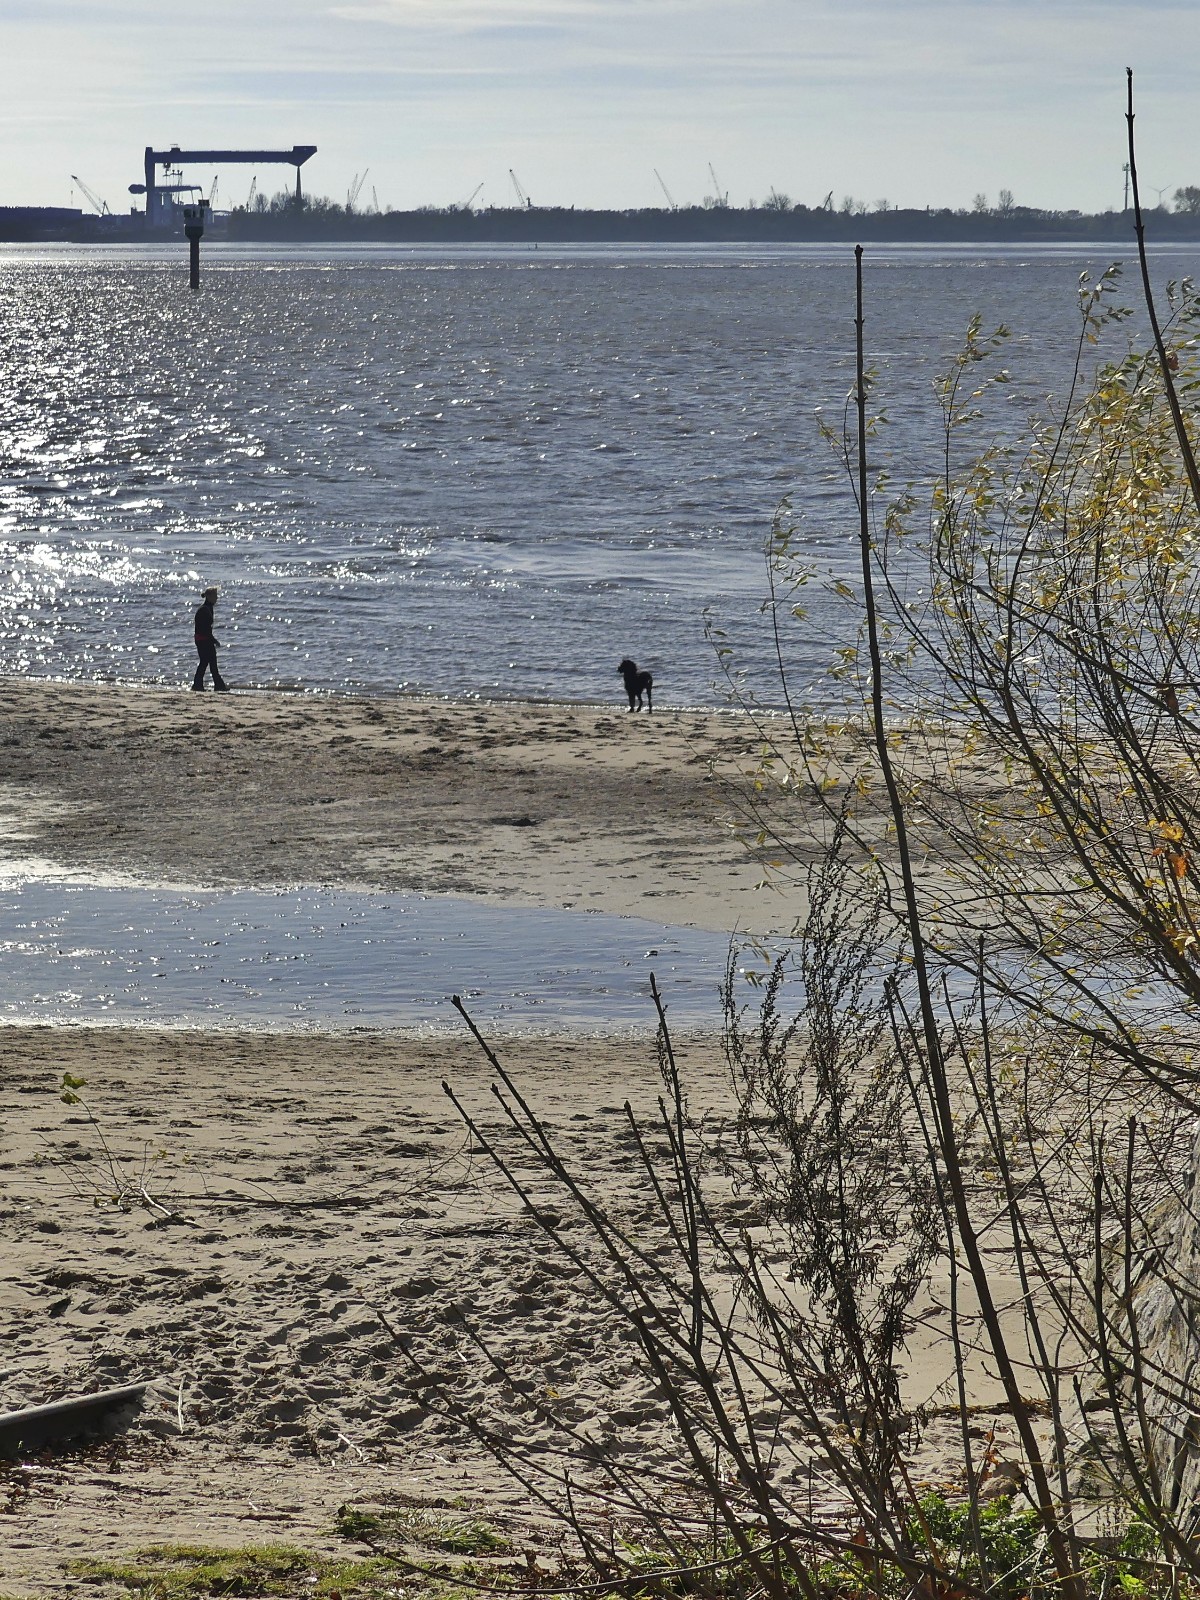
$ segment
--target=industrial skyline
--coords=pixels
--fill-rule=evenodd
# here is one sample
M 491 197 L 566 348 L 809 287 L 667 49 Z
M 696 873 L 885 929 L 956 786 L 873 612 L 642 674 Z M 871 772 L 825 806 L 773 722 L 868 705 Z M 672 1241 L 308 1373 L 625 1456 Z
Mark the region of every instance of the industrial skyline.
M 737 206 L 778 192 L 811 206 L 851 196 L 868 205 L 970 207 L 976 195 L 1010 191 L 1020 205 L 1100 211 L 1122 205 L 1124 66 L 1137 72 L 1139 157 L 1147 203 L 1200 179 L 1200 115 L 1191 86 L 1200 40 L 1200 9 L 1180 0 L 599 0 L 218 0 L 198 9 L 164 7 L 155 0 L 0 0 L 0 37 L 7 69 L 0 204 L 88 204 L 70 178 L 75 173 L 115 211 L 129 209 L 144 146 L 271 147 L 309 140 L 322 152 L 304 179 L 309 190 L 342 200 L 358 182 L 362 201 L 404 209 L 426 204 L 512 205 L 513 175 L 535 204 L 632 207 L 662 204 L 663 184 L 682 206 L 720 192 Z M 221 204 L 244 204 L 252 181 L 270 193 L 283 182 L 278 172 L 197 173 L 206 190 L 216 176 Z

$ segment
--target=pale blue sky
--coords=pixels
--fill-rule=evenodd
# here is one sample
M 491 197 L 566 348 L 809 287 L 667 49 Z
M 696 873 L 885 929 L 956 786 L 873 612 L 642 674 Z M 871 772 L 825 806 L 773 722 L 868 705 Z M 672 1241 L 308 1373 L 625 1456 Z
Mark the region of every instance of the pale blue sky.
M 1137 72 L 1139 157 L 1147 199 L 1200 179 L 1200 5 L 1146 0 L 434 0 L 0 0 L 0 51 L 5 91 L 0 107 L 0 204 L 68 203 L 76 172 L 115 209 L 126 208 L 145 144 L 320 146 L 304 173 L 310 188 L 342 200 L 354 174 L 370 167 L 362 197 L 401 207 L 462 201 L 483 181 L 478 203 L 512 204 L 511 167 L 537 204 L 659 205 L 656 166 L 680 204 L 711 194 L 710 161 L 735 205 L 777 189 L 814 206 L 828 193 L 902 205 L 969 205 L 975 193 L 1009 188 L 1021 204 L 1099 209 L 1121 205 L 1125 66 Z M 246 198 L 249 170 L 219 173 L 223 203 Z M 291 169 L 261 172 L 260 185 L 281 187 Z

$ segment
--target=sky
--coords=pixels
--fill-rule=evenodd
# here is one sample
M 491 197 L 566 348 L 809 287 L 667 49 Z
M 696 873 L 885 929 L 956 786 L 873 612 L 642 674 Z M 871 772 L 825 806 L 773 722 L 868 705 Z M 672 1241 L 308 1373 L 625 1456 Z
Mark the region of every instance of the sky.
M 74 173 L 115 210 L 128 209 L 145 146 L 319 147 L 303 174 L 306 188 L 340 201 L 364 172 L 360 203 L 396 206 L 515 203 L 511 171 L 535 204 L 622 208 L 664 204 L 656 172 L 681 206 L 719 192 L 738 206 L 782 192 L 794 201 L 964 207 L 1009 189 L 1017 204 L 1094 211 L 1123 205 L 1125 67 L 1135 69 L 1139 168 L 1147 204 L 1200 181 L 1200 4 L 1192 0 L 171 0 L 0 0 L 0 204 L 84 204 Z M 206 187 L 217 177 L 219 206 L 246 201 L 252 170 L 189 170 Z M 262 168 L 257 184 L 271 193 L 295 177 L 291 168 Z

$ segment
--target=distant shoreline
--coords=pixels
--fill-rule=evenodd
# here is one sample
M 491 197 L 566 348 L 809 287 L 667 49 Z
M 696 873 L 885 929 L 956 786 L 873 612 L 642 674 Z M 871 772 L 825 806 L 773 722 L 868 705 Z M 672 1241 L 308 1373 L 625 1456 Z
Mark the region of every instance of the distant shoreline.
M 1088 240 L 1134 242 L 1132 213 L 1083 214 L 1018 212 L 1013 215 L 904 210 L 855 214 L 800 208 L 781 210 L 694 207 L 680 210 L 590 211 L 562 208 L 520 210 L 403 212 L 348 217 L 341 211 L 259 215 L 236 211 L 229 217 L 228 239 L 249 242 L 344 242 L 464 243 L 757 244 L 885 242 L 903 244 L 1067 243 Z M 1146 229 L 1154 242 L 1200 241 L 1200 216 L 1154 213 Z
M 459 207 L 360 213 L 322 201 L 312 201 L 299 214 L 290 208 L 255 212 L 238 209 L 220 219 L 216 236 L 243 243 L 547 244 L 786 244 L 857 243 L 998 245 L 1135 242 L 1132 212 L 1081 213 L 1016 207 L 1011 212 L 897 209 L 859 213 L 803 207 L 777 208 L 690 207 L 675 209 L 588 210 L 562 207 L 498 208 L 474 211 Z M 168 242 L 178 230 L 147 230 L 140 215 L 96 217 L 60 208 L 0 207 L 0 243 L 88 243 Z M 1155 209 L 1145 214 L 1148 243 L 1200 243 L 1200 215 Z

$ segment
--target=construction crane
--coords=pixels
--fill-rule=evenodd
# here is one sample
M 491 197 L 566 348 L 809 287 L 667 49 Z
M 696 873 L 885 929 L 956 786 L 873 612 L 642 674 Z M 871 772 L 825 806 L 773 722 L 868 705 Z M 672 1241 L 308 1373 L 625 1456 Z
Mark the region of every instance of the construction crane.
M 654 174 L 665 197 L 671 210 L 676 211 L 678 207 L 657 168 L 653 168 Z
M 463 211 L 468 211 L 472 209 L 473 203 L 484 186 L 484 182 L 481 181 L 476 187 L 466 201 L 462 203 L 459 209 Z
M 833 212 L 833 192 L 831 189 L 822 203 L 820 209 L 829 212 Z
M 218 183 L 218 177 L 214 175 L 207 202 L 210 211 L 215 209 Z
M 347 193 L 346 209 L 348 213 L 353 211 L 357 202 L 369 170 L 369 167 L 360 176 L 356 174 Z
M 110 209 L 106 201 L 101 200 L 78 175 L 72 175 L 72 182 L 77 186 L 88 201 L 95 209 L 98 215 L 103 216 L 111 215 Z
M 251 211 L 257 192 L 257 175 L 253 174 L 252 180 L 245 207 L 247 211 Z
M 372 189 L 372 206 L 373 214 L 380 215 L 380 210 L 376 188 L 373 184 Z
M 723 193 L 718 179 L 712 164 L 708 163 L 708 169 L 714 188 L 714 197 L 717 208 L 723 209 L 728 207 L 728 192 Z
M 513 187 L 518 199 L 518 203 L 528 209 L 532 209 L 532 202 L 529 196 L 520 183 L 516 176 L 514 171 L 510 167 L 509 172 Z

